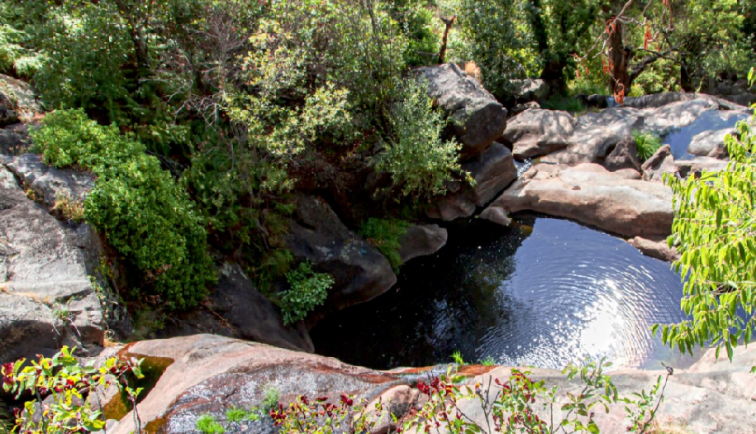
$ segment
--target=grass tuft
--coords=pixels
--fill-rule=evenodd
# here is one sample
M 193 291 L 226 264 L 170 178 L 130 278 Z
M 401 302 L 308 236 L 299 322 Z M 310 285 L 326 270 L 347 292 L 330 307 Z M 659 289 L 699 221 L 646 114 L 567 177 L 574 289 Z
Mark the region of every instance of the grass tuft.
M 638 158 L 643 162 L 647 160 L 662 146 L 661 139 L 653 133 L 642 133 L 637 131 L 633 133 L 633 137 L 636 143 L 638 152 Z

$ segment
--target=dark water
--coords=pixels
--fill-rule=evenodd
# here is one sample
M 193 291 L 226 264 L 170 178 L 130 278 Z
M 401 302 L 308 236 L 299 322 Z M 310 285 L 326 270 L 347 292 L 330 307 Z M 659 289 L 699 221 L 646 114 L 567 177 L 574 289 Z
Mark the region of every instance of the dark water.
M 349 363 L 383 369 L 399 366 L 422 366 L 448 362 L 453 351 L 459 350 L 468 363 L 491 357 L 500 364 L 559 368 L 584 356 L 608 356 L 617 366 L 658 368 L 660 359 L 680 368 L 685 362 L 651 336 L 650 326 L 655 323 L 674 323 L 683 319 L 679 304 L 682 288 L 679 276 L 672 272 L 668 263 L 644 256 L 624 241 L 565 220 L 546 218 L 520 220 L 521 228 L 509 229 L 476 219 L 466 228 L 450 228 L 449 244 L 436 255 L 411 261 L 403 267 L 395 288 L 371 302 L 345 310 L 327 318 L 311 331 L 317 353 L 339 358 Z
M 663 144 L 669 144 L 674 158 L 684 160 L 696 157 L 687 152 L 688 147 L 694 136 L 702 132 L 719 130 L 734 127 L 736 123 L 749 117 L 746 113 L 730 111 L 707 111 L 700 115 L 694 122 L 678 131 L 669 134 L 663 139 Z

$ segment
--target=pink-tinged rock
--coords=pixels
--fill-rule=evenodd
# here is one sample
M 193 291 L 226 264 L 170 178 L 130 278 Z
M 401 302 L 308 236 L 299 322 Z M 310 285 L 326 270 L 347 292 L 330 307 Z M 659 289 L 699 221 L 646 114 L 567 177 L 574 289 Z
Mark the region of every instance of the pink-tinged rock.
M 671 189 L 659 184 L 630 179 L 608 171 L 598 164 L 582 164 L 572 168 L 562 165 L 539 164 L 529 170 L 488 207 L 483 216 L 493 220 L 492 216 L 499 215 L 499 210 L 506 215 L 525 210 L 566 218 L 610 232 L 627 236 L 665 236 L 670 233 L 673 218 Z

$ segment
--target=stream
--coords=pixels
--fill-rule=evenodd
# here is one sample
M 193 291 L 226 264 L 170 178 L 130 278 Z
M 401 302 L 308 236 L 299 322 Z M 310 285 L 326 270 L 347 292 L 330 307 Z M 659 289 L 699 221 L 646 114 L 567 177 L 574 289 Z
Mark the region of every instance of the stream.
M 670 269 L 670 264 L 645 256 L 623 240 L 566 220 L 543 217 L 520 217 L 514 228 L 505 228 L 474 218 L 467 225 L 450 227 L 448 244 L 435 255 L 410 261 L 402 267 L 397 285 L 387 293 L 370 302 L 333 314 L 314 327 L 311 333 L 317 352 L 356 365 L 385 369 L 401 366 L 422 366 L 450 362 L 453 351 L 460 351 L 466 362 L 477 362 L 490 358 L 498 364 L 560 368 L 582 357 L 607 357 L 618 367 L 660 368 L 660 360 L 677 367 L 685 367 L 693 361 L 663 346 L 658 338 L 651 337 L 650 327 L 655 323 L 674 323 L 684 319 L 679 304 L 682 292 L 681 278 Z

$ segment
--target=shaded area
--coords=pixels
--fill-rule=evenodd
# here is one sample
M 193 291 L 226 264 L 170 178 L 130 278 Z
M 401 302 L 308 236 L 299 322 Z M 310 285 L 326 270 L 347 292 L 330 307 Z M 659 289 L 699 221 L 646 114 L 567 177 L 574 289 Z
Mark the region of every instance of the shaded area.
M 336 357 L 348 363 L 384 369 L 400 366 L 421 366 L 450 361 L 452 352 L 458 349 L 469 363 L 490 357 L 500 364 L 560 368 L 582 356 L 608 356 L 618 367 L 657 366 L 660 359 L 682 367 L 679 356 L 651 337 L 650 326 L 654 323 L 678 322 L 683 318 L 679 305 L 682 289 L 679 276 L 671 271 L 669 264 L 642 255 L 625 241 L 565 220 L 546 218 L 522 218 L 517 228 L 503 228 L 477 219 L 466 227 L 451 227 L 447 246 L 434 256 L 411 261 L 402 268 L 397 286 L 374 301 L 333 314 L 311 330 L 316 352 Z

